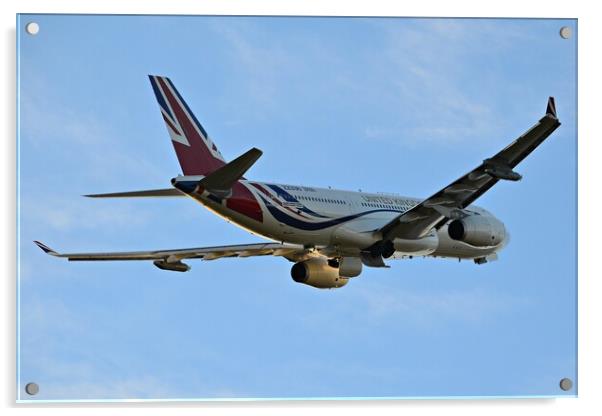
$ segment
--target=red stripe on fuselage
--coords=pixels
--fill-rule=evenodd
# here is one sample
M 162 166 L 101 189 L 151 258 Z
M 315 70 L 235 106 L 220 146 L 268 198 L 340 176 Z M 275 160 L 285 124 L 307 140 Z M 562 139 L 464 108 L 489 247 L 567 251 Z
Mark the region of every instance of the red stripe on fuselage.
M 309 219 L 310 218 L 306 216 L 298 210 L 290 208 L 290 207 L 285 205 L 262 186 L 256 183 L 249 183 L 253 186 L 259 190 L 267 196 L 275 203 L 281 207 L 303 218 Z
M 261 185 L 257 183 L 254 183 L 250 182 L 251 185 L 259 190 L 263 193 L 271 198 L 272 198 L 272 195 Z
M 263 222 L 263 213 L 261 208 L 255 197 L 252 193 L 246 186 L 239 182 L 236 182 L 232 188 L 232 194 L 226 201 L 226 206 L 230 209 L 256 220 L 256 221 Z
M 172 142 L 184 174 L 187 175 L 206 175 L 225 165 L 225 162 L 213 156 L 207 146 L 204 139 L 198 132 L 195 126 L 184 110 L 178 102 L 163 79 L 157 78 L 163 92 L 169 103 L 175 118 L 182 129 L 184 134 L 189 142 L 190 146 L 174 141 Z

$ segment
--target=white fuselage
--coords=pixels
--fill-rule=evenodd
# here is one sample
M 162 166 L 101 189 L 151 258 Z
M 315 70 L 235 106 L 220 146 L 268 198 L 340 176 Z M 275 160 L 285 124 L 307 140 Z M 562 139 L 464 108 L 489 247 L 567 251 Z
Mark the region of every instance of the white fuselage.
M 218 215 L 250 232 L 279 242 L 301 244 L 308 247 L 330 248 L 332 255 L 354 255 L 382 238 L 375 230 L 420 203 L 419 199 L 395 195 L 360 192 L 240 180 L 230 195 L 219 198 L 202 189 L 190 187 L 188 195 Z M 419 240 L 396 240 L 396 251 L 393 258 L 416 256 L 429 256 L 461 258 L 481 258 L 496 252 L 504 245 L 504 241 L 495 245 L 475 246 L 449 238 L 446 224 Z M 176 183 L 197 183 L 201 177 L 193 176 L 176 177 Z M 490 213 L 479 207 L 472 206 L 467 210 L 478 216 L 493 217 Z

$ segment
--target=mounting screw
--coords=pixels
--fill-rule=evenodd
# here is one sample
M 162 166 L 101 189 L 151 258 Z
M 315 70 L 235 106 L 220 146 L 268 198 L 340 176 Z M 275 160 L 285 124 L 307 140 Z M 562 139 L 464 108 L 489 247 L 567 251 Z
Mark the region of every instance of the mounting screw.
M 35 383 L 31 382 L 27 384 L 26 383 L 25 389 L 26 393 L 30 395 L 36 395 L 39 391 L 39 386 Z
M 562 26 L 559 33 L 562 38 L 565 39 L 569 39 L 571 36 L 571 28 L 567 26 Z
M 25 27 L 26 32 L 31 35 L 36 35 L 39 31 L 39 25 L 35 22 L 29 22 Z
M 559 384 L 560 388 L 564 391 L 568 391 L 572 389 L 573 383 L 571 379 L 567 378 L 562 378 L 564 379 L 561 379 Z

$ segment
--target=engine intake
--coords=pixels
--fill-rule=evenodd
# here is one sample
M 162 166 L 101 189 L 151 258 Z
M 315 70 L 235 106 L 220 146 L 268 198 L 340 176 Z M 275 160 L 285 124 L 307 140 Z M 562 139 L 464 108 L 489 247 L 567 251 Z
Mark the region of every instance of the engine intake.
M 491 217 L 473 215 L 462 219 L 453 220 L 448 226 L 448 234 L 451 239 L 464 242 L 471 245 L 481 247 L 494 246 L 502 243 L 505 238 L 506 234 L 504 225 L 498 220 Z
M 291 270 L 291 275 L 294 281 L 314 287 L 324 289 L 338 288 L 347 284 L 348 279 L 339 276 L 339 270 L 336 268 L 329 265 L 326 259 L 320 258 L 315 258 L 294 264 Z

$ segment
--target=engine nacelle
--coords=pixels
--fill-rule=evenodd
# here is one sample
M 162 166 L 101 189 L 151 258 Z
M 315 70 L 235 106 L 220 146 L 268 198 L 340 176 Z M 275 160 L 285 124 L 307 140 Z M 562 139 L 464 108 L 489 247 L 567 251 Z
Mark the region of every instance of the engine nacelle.
M 340 277 L 348 278 L 355 277 L 361 274 L 363 265 L 361 259 L 358 257 L 342 257 L 339 261 L 339 266 L 338 273 Z
M 461 219 L 453 220 L 448 226 L 448 234 L 452 239 L 470 244 L 474 246 L 482 247 L 498 245 L 504 241 L 506 234 L 504 225 L 498 220 L 489 216 L 477 215 L 473 215 Z
M 312 258 L 312 259 L 294 264 L 291 270 L 291 276 L 295 282 L 306 284 L 317 288 L 324 289 L 338 288 L 347 284 L 348 280 L 347 278 L 340 277 L 338 268 L 332 267 L 328 264 L 327 260 L 322 258 Z

